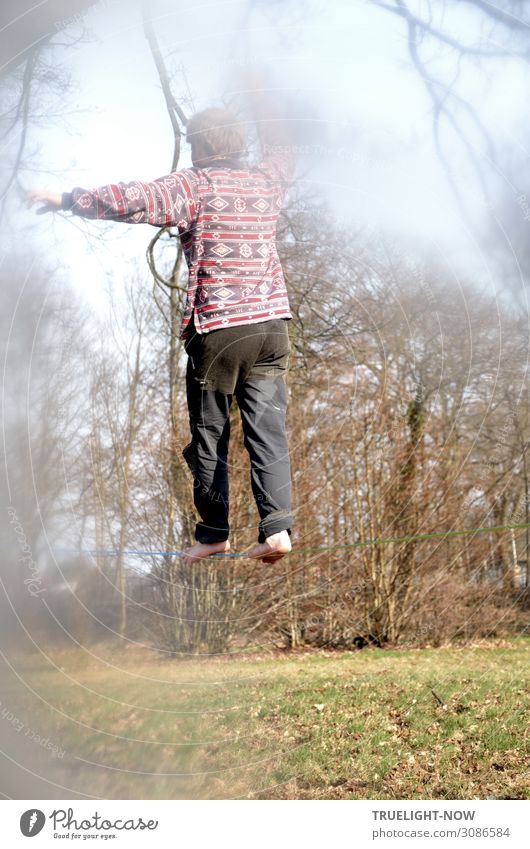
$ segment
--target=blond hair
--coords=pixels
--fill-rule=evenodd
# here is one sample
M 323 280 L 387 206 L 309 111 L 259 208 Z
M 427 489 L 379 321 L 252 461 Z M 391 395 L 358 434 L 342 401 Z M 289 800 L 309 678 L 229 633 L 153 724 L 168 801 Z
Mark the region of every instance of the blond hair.
M 241 158 L 246 152 L 246 145 L 242 129 L 234 115 L 227 110 L 220 108 L 209 108 L 193 115 L 186 124 L 186 141 L 193 144 L 194 140 L 199 138 L 211 157 L 226 157 Z

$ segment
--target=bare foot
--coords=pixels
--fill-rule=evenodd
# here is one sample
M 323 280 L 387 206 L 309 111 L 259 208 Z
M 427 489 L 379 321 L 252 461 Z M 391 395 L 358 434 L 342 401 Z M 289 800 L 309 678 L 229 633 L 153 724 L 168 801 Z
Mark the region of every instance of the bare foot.
M 266 538 L 265 543 L 259 543 L 247 552 L 245 556 L 249 558 L 258 559 L 265 563 L 271 563 L 281 558 L 286 554 L 290 552 L 292 548 L 289 533 L 285 530 Z
M 230 551 L 230 544 L 228 540 L 226 541 L 208 544 L 197 542 L 192 546 L 184 551 L 181 556 L 185 566 L 190 566 L 194 563 L 211 555 Z

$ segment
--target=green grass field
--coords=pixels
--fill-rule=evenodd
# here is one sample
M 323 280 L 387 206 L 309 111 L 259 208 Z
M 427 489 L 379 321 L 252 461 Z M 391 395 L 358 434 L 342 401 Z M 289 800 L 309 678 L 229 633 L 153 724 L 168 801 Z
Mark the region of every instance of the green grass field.
M 521 639 L 514 642 L 432 650 L 364 650 L 360 652 L 237 655 L 232 658 L 170 660 L 145 649 L 115 650 L 99 645 L 88 651 L 47 649 L 48 660 L 39 653 L 9 659 L 26 686 L 4 689 L 2 700 L 23 721 L 65 751 L 63 759 L 54 758 L 53 780 L 72 792 L 103 798 L 200 798 L 439 799 L 530 798 L 529 738 L 530 734 L 530 641 Z

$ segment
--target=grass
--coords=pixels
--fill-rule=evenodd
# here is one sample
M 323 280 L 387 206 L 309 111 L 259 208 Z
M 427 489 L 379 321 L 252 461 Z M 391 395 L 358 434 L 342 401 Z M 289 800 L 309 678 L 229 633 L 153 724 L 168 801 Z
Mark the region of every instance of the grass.
M 529 746 L 530 724 L 530 641 L 522 639 L 509 644 L 484 644 L 470 647 L 412 650 L 369 650 L 341 653 L 311 652 L 211 659 L 168 660 L 146 649 L 115 650 L 99 644 L 88 651 L 44 649 L 48 659 L 39 653 L 9 658 L 26 687 L 8 685 L 1 699 L 20 719 L 66 751 L 63 759 L 48 760 L 40 772 L 71 792 L 102 798 L 155 799 L 159 798 L 436 799 L 530 798 Z

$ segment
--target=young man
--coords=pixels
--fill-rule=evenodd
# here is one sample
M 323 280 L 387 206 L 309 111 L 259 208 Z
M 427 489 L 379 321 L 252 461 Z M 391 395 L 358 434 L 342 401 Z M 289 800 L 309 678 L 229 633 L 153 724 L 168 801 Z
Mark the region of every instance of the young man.
M 88 190 L 77 188 L 62 195 L 38 191 L 28 192 L 28 203 L 44 202 L 40 211 L 68 210 L 82 217 L 177 227 L 188 267 L 189 281 L 181 332 L 188 358 L 186 378 L 191 440 L 182 453 L 194 477 L 194 502 L 201 518 L 196 527 L 196 543 L 183 553 L 186 564 L 230 550 L 228 480 L 229 411 L 234 395 L 241 412 L 245 446 L 250 455 L 252 489 L 260 517 L 258 542 L 245 556 L 271 563 L 291 550 L 290 534 L 292 525 L 290 464 L 285 424 L 287 401 L 285 381 L 289 352 L 287 322 L 291 317 L 286 288 L 275 242 L 276 225 L 286 189 L 293 176 L 293 161 L 285 133 L 257 95 L 253 97 L 264 158 L 253 168 L 242 161 L 246 146 L 234 116 L 222 109 L 208 109 L 193 116 L 187 124 L 187 140 L 191 145 L 193 168 L 180 170 L 149 183 L 134 181 Z

